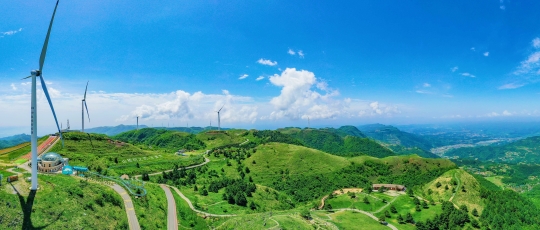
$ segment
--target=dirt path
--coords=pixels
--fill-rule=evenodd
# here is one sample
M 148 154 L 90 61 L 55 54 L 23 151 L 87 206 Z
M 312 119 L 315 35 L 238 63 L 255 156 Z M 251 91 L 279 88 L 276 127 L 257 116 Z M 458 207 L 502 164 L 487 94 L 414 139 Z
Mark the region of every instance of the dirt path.
M 456 176 L 457 172 L 456 171 L 453 175 L 453 178 L 458 182 L 457 187 L 455 187 L 454 193 L 452 195 L 449 200 L 450 203 L 451 201 L 453 205 L 454 204 L 455 207 L 459 209 L 459 208 L 454 202 L 453 204 L 453 200 L 456 194 L 459 190 L 461 186 L 461 182 Z
M 203 155 L 203 157 L 205 160 L 206 161 L 200 164 L 184 167 L 184 169 L 190 169 L 203 166 L 204 165 L 210 162 L 210 161 L 207 157 Z M 164 172 L 170 172 L 174 170 L 175 169 L 170 169 L 172 170 L 167 170 L 160 172 L 152 173 L 148 174 L 149 176 L 160 175 Z M 135 175 L 134 178 L 138 178 L 143 176 L 142 175 Z M 208 150 L 207 151 L 208 153 Z
M 377 210 L 378 211 L 371 212 L 374 214 L 381 212 L 381 211 L 387 207 L 392 203 L 399 197 L 397 196 L 395 197 L 385 205 Z
M 193 205 L 189 199 L 182 193 L 178 190 L 178 188 L 171 186 L 167 186 L 173 189 L 179 196 L 187 202 L 190 208 L 191 209 L 196 212 L 202 214 L 206 216 L 217 217 L 230 217 L 237 216 L 234 214 L 213 214 L 205 212 L 195 209 Z

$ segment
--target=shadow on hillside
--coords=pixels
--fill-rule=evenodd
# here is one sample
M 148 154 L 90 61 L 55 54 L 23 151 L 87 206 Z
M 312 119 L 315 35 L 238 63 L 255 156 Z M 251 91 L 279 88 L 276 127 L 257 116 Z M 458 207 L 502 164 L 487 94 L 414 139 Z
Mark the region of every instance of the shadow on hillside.
M 10 183 L 14 190 L 17 194 L 23 213 L 23 219 L 22 230 L 40 229 L 44 229 L 50 225 L 51 224 L 55 222 L 63 215 L 64 211 L 58 214 L 59 215 L 55 218 L 48 224 L 42 226 L 36 227 L 33 224 L 31 219 L 31 215 L 33 211 L 33 207 L 34 201 L 36 195 L 36 191 L 35 190 L 31 190 L 25 202 L 25 197 L 21 195 L 17 189 Z

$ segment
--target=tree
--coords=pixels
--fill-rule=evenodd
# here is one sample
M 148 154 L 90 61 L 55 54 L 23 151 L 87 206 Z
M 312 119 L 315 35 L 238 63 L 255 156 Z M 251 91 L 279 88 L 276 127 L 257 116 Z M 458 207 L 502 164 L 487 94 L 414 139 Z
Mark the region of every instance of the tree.
M 382 203 L 387 203 L 387 201 L 384 197 L 382 200 Z
M 397 220 L 399 224 L 405 223 L 404 222 L 404 220 L 401 214 L 400 214 L 397 216 Z
M 414 220 L 411 214 L 412 213 L 407 213 L 407 214 L 405 218 L 405 222 L 410 223 L 414 223 Z
M 114 161 L 117 165 L 118 163 L 118 158 L 116 157 Z
M 397 213 L 397 210 L 395 206 L 393 205 L 391 205 L 390 210 L 390 212 L 395 213 Z
M 480 228 L 479 222 L 475 219 L 473 218 L 471 221 L 471 223 L 472 227 L 476 228 Z
M 448 185 L 445 185 L 445 190 L 448 190 L 449 189 Z
M 310 211 L 307 209 L 303 209 L 300 214 L 302 218 L 306 219 L 307 220 L 311 219 Z
M 257 208 L 255 203 L 254 202 L 250 202 L 249 207 L 251 210 L 255 210 Z
M 386 218 L 383 214 L 382 216 L 378 217 L 379 221 L 382 222 L 386 220 Z
M 419 211 L 420 213 L 421 209 L 419 205 L 417 205 L 416 204 L 415 209 L 418 213 Z
M 441 187 L 443 185 L 439 182 L 437 182 L 436 185 L 437 188 Z
M 369 204 L 370 203 L 368 197 L 366 196 L 364 196 L 363 201 L 364 203 Z
M 462 210 L 467 213 L 468 211 L 468 210 L 467 206 L 463 204 L 463 205 L 460 206 L 460 210 Z
M 348 195 L 351 199 L 356 198 L 356 194 L 352 192 L 349 192 L 347 193 Z
M 207 189 L 203 189 L 201 192 L 201 195 L 204 196 L 208 196 L 208 192 Z
M 251 176 L 249 176 L 249 182 L 253 182 L 253 180 Z
M 250 169 L 246 166 L 245 168 L 245 172 L 246 174 L 250 173 Z
M 406 190 L 408 191 L 406 192 L 409 197 L 414 197 L 414 193 L 412 189 L 410 188 Z
M 480 216 L 478 214 L 478 212 L 476 208 L 475 207 L 472 211 L 472 215 L 476 217 Z
M 427 190 L 428 194 L 429 195 L 430 195 L 434 192 L 430 189 Z
M 413 198 L 413 203 L 416 205 L 420 205 L 420 200 L 416 197 Z
M 196 184 L 194 187 L 194 191 L 198 191 L 198 188 Z
M 383 186 L 382 185 L 379 189 L 379 192 L 382 193 L 387 189 Z
M 390 218 L 391 216 L 390 212 L 387 210 L 384 212 L 385 217 Z
M 328 203 L 326 203 L 324 207 L 326 211 L 327 210 L 329 211 L 332 210 L 332 205 Z
M 424 200 L 422 203 L 422 208 L 427 209 L 429 209 L 429 207 L 426 201 Z
M 136 164 L 137 169 L 138 168 L 140 168 L 140 166 L 138 162 Z

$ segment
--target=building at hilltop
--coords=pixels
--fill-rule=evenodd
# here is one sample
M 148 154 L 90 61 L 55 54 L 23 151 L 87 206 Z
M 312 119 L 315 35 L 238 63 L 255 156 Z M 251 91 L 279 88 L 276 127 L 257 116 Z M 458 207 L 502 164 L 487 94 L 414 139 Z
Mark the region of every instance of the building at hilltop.
M 401 191 L 405 191 L 406 189 L 407 188 L 403 185 L 393 184 L 373 184 L 372 189 L 374 190 L 378 190 L 382 187 L 383 187 L 387 190 Z
M 38 171 L 40 172 L 55 173 L 61 171 L 62 171 L 63 167 L 68 164 L 68 158 L 64 158 L 62 157 L 57 153 L 51 152 L 49 152 L 42 155 L 38 159 Z

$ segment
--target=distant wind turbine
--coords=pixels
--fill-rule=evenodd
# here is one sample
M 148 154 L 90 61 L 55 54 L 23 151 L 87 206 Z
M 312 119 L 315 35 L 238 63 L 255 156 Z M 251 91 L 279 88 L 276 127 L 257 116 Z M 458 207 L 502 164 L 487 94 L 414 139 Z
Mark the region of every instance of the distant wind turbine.
M 214 111 L 217 112 L 218 116 L 218 131 L 220 131 L 220 112 L 224 106 L 224 104 L 218 111 Z
M 47 33 L 41 53 L 39 61 L 39 70 L 32 70 L 30 76 L 23 79 L 32 78 L 31 97 L 31 150 L 32 154 L 31 163 L 32 172 L 31 179 L 31 190 L 35 192 L 38 188 L 37 173 L 37 159 L 38 155 L 37 146 L 37 114 L 36 91 L 36 78 L 40 76 L 41 85 L 44 93 L 47 99 L 49 104 L 58 129 L 61 140 L 63 146 L 63 139 L 61 131 L 57 119 L 52 102 L 47 89 L 46 84 L 43 77 L 43 72 L 42 72 L 47 50 L 49 38 L 58 4 L 57 0 L 52 16 Z
M 86 110 L 88 117 L 90 123 L 90 119 L 88 110 L 86 100 L 87 89 L 89 81 L 88 80 L 86 87 L 84 95 L 84 98 L 82 100 L 82 132 L 84 132 L 84 112 L 86 106 Z

